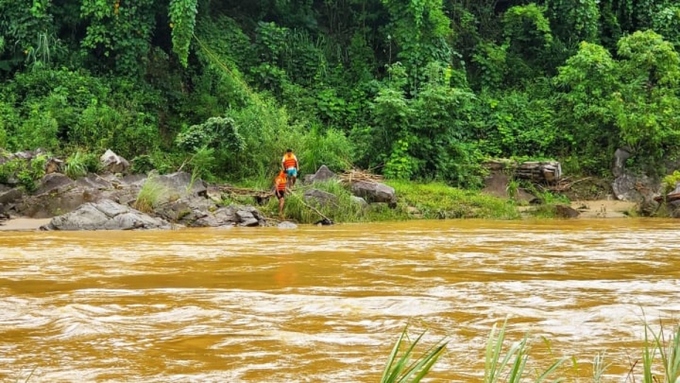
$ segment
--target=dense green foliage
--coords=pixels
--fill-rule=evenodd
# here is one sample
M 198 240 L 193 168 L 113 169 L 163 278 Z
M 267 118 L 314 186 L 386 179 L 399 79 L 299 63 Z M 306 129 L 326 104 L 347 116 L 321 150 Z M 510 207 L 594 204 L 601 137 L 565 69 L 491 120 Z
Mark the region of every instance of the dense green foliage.
M 221 179 L 272 178 L 285 148 L 292 146 L 300 158 L 303 174 L 312 172 L 323 162 L 336 171 L 353 166 L 373 169 L 392 179 L 439 180 L 453 185 L 469 187 L 480 185 L 480 161 L 487 157 L 552 157 L 564 162 L 567 171 L 608 176 L 615 149 L 624 147 L 633 153 L 627 165 L 632 169 L 663 175 L 675 169 L 666 169 L 680 153 L 680 57 L 680 7 L 672 0 L 475 0 L 237 0 L 213 1 L 199 0 L 0 0 L 0 148 L 15 150 L 41 148 L 68 156 L 75 152 L 100 153 L 108 147 L 131 160 L 137 170 L 172 171 L 184 164 L 197 174 Z

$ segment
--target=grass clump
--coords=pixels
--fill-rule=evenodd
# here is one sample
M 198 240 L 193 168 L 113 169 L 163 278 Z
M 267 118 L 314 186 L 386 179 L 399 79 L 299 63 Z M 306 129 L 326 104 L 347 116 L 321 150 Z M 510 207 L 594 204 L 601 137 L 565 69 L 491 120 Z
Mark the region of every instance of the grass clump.
M 399 208 L 405 211 L 408 206 L 416 208 L 424 219 L 473 218 L 502 219 L 519 219 L 520 215 L 514 202 L 473 191 L 467 191 L 451 187 L 443 183 L 437 182 L 422 184 L 393 180 L 386 183 L 394 188 L 399 200 Z
M 293 220 L 303 224 L 316 222 L 322 219 L 322 215 L 329 218 L 335 222 L 358 222 L 370 220 L 366 209 L 361 205 L 353 200 L 352 195 L 338 180 L 330 180 L 325 182 L 320 182 L 307 186 L 302 186 L 299 181 L 293 190 L 288 192 L 285 199 L 285 215 L 286 219 Z M 306 191 L 312 190 L 315 189 L 330 194 L 329 198 L 321 202 L 314 199 L 306 199 L 304 195 Z M 278 200 L 274 197 L 269 200 L 265 208 L 269 215 L 278 215 Z
M 12 159 L 0 165 L 0 183 L 16 183 L 25 189 L 28 193 L 36 191 L 39 185 L 39 181 L 45 174 L 45 168 L 48 158 L 48 154 L 39 154 L 30 161 L 19 158 Z
M 142 212 L 148 213 L 153 211 L 154 208 L 157 207 L 162 198 L 167 195 L 169 191 L 167 187 L 159 182 L 153 177 L 149 177 L 142 186 L 133 205 L 134 208 Z
M 335 179 L 310 185 L 296 184 L 295 190 L 286 195 L 285 218 L 301 223 L 313 223 L 321 219 L 320 213 L 336 222 L 359 222 L 402 221 L 416 218 L 423 219 L 485 218 L 492 219 L 517 219 L 521 216 L 514 202 L 473 191 L 467 191 L 451 187 L 442 183 L 432 183 L 422 184 L 394 180 L 385 183 L 395 189 L 398 201 L 396 207 L 391 207 L 384 203 L 371 203 L 367 207 L 354 198 L 348 187 Z M 304 193 L 312 188 L 335 195 L 335 197 L 321 204 L 304 198 Z M 278 214 L 278 201 L 271 197 L 264 210 L 271 216 Z M 271 188 L 271 183 L 251 181 L 248 186 L 267 190 Z
M 80 151 L 76 151 L 67 158 L 64 170 L 65 174 L 71 179 L 75 179 L 86 176 L 90 172 L 96 173 L 101 170 L 101 164 L 97 156 L 91 153 L 84 153 Z

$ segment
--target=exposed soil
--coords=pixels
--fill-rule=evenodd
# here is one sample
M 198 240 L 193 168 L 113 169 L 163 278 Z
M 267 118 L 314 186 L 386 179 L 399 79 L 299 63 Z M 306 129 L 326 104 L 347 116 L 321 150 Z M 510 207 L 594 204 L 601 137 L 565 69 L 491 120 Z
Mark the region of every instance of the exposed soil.
M 7 221 L 0 223 L 0 231 L 32 231 L 39 230 L 40 226 L 48 224 L 51 220 L 49 218 L 45 219 L 21 218 L 14 218 Z
M 625 217 L 635 210 L 636 206 L 635 202 L 615 200 L 590 200 L 586 201 L 572 201 L 571 207 L 581 212 L 578 218 L 620 218 Z

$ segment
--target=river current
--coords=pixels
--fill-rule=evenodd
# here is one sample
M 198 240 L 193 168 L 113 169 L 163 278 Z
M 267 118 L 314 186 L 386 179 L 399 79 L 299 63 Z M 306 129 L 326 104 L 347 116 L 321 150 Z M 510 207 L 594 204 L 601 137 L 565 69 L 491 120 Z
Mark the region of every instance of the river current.
M 572 382 L 591 382 L 593 358 L 602 351 L 608 364 L 605 381 L 622 382 L 639 357 L 645 322 L 658 330 L 660 321 L 672 329 L 680 317 L 680 232 L 677 221 L 638 219 L 578 219 L 574 220 L 504 221 L 457 220 L 311 226 L 290 230 L 270 228 L 200 229 L 136 232 L 0 232 L 0 382 L 377 382 L 393 345 L 407 324 L 412 337 L 426 330 L 425 346 L 446 336 L 449 345 L 429 377 L 431 382 L 479 382 L 483 378 L 486 341 L 493 325 L 508 319 L 508 345 L 527 334 L 531 345 L 527 367 L 529 378 L 561 356 L 570 358 L 556 374 Z

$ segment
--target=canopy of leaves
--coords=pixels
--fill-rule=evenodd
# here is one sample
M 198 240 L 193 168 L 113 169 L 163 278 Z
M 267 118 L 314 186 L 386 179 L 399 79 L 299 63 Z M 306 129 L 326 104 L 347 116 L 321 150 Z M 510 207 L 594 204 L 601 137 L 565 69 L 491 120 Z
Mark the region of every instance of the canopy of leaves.
M 337 170 L 354 166 L 370 168 L 392 178 L 439 179 L 461 187 L 481 185 L 480 162 L 488 156 L 550 157 L 573 164 L 569 171 L 609 176 L 613 152 L 622 146 L 634 153 L 628 165 L 646 172 L 665 173 L 677 167 L 671 159 L 679 157 L 680 86 L 680 7 L 670 0 L 542 0 L 530 1 L 508 0 L 251 0 L 61 0 L 0 0 L 0 146 L 10 150 L 40 147 L 55 151 L 97 151 L 110 148 L 121 154 L 139 158 L 136 163 L 170 172 L 192 159 L 219 178 L 270 177 L 275 173 L 282 151 L 294 147 L 306 172 L 325 162 Z

